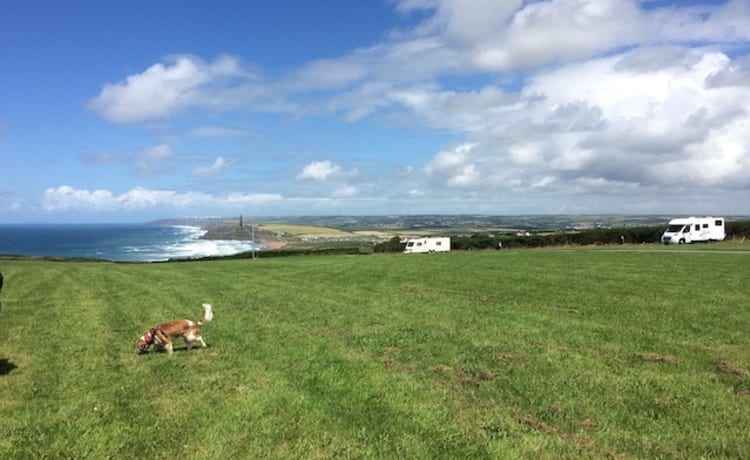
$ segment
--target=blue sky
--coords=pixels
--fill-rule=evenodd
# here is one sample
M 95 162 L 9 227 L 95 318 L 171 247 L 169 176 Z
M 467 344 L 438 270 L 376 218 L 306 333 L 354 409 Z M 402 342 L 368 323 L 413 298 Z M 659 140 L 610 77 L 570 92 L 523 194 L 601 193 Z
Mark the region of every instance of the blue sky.
M 144 221 L 163 217 L 411 214 L 444 213 L 521 214 L 585 213 L 750 215 L 750 1 L 524 0 L 333 0 L 219 1 L 1 1 L 0 6 L 0 222 L 81 222 Z

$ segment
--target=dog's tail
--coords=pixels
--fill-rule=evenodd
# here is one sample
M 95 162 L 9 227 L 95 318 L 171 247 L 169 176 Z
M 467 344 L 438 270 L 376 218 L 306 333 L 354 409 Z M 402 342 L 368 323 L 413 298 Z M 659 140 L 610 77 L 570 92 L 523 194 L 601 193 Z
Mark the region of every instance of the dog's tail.
M 198 321 L 197 322 L 198 325 L 202 325 L 211 321 L 212 321 L 213 317 L 212 305 L 208 303 L 204 303 L 203 305 L 204 311 L 204 318 Z

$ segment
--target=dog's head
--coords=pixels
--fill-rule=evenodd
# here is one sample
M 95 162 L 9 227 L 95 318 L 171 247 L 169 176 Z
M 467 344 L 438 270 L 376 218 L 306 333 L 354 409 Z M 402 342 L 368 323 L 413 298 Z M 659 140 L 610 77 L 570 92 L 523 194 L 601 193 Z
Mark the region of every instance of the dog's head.
M 154 336 L 153 331 L 148 331 L 142 336 L 137 339 L 136 344 L 136 353 L 141 354 L 146 353 L 151 344 L 153 344 L 154 340 Z

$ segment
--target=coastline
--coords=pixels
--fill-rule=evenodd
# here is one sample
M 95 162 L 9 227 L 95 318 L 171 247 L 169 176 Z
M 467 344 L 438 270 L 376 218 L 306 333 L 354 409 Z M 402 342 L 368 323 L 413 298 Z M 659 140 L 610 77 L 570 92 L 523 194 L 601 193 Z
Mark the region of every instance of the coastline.
M 211 240 L 253 241 L 252 229 L 246 226 L 241 226 L 235 222 L 219 221 L 195 221 L 190 224 L 201 228 L 205 233 L 198 239 Z M 256 229 L 254 242 L 264 250 L 275 250 L 285 247 L 288 243 L 277 238 L 272 237 L 271 233 L 265 232 L 261 229 Z
M 215 230 L 210 235 L 204 226 L 192 221 L 173 221 L 168 223 L 116 224 L 30 224 L 0 225 L 0 254 L 10 257 L 39 257 L 51 260 L 57 258 L 64 260 L 96 260 L 116 262 L 160 262 L 175 259 L 185 259 L 231 255 L 249 251 L 277 247 L 274 243 L 251 242 L 251 237 L 237 238 Z

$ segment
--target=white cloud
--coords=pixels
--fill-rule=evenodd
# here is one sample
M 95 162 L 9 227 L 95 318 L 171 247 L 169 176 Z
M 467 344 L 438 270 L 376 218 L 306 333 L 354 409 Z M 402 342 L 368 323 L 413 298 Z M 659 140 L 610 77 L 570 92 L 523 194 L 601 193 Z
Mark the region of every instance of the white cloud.
M 464 165 L 470 158 L 470 154 L 477 144 L 469 143 L 464 143 L 466 144 L 459 145 L 451 149 L 444 150 L 438 153 L 432 161 L 428 163 L 425 169 L 429 175 L 444 173 L 451 173 L 457 168 Z
M 218 126 L 202 125 L 190 130 L 187 134 L 189 137 L 198 138 L 226 138 L 246 136 L 248 133 L 242 130 Z
M 527 143 L 518 143 L 510 146 L 509 151 L 510 158 L 513 163 L 517 165 L 533 165 L 537 164 L 542 160 L 541 151 L 542 142 L 531 142 Z
M 555 177 L 549 176 L 545 176 L 540 178 L 533 181 L 531 185 L 532 188 L 542 188 L 546 187 L 556 181 Z
M 144 177 L 171 172 L 174 168 L 174 164 L 175 156 L 171 145 L 167 144 L 160 144 L 142 149 L 132 154 L 106 153 L 90 155 L 84 155 L 82 158 L 86 164 L 98 166 L 124 165 L 132 169 L 135 175 L 139 177 Z
M 129 160 L 138 177 L 142 177 L 149 176 L 154 174 L 166 172 L 171 170 L 171 165 L 167 162 L 173 157 L 172 148 L 169 144 L 160 144 L 155 146 L 144 149 L 138 152 Z
M 439 152 L 425 165 L 424 172 L 448 187 L 512 190 L 546 189 L 554 183 L 556 190 L 567 185 L 570 190 L 584 191 L 582 179 L 642 187 L 694 187 L 749 188 L 750 182 L 750 114 L 746 109 L 750 103 L 750 88 L 742 86 L 711 86 L 706 83 L 732 66 L 732 59 L 714 49 L 659 48 L 637 48 L 632 51 L 558 67 L 531 77 L 516 99 L 497 97 L 495 106 L 454 103 L 454 110 L 441 122 L 438 114 L 429 121 L 430 125 L 461 126 L 451 120 L 479 120 L 473 128 L 463 128 L 464 135 L 472 141 Z M 472 99 L 474 95 L 449 92 L 447 96 L 434 92 L 432 101 Z M 435 105 L 427 100 L 423 106 Z
M 724 185 L 726 180 L 736 178 L 735 171 L 750 177 L 750 170 L 743 168 L 738 156 L 749 156 L 750 152 L 737 153 L 736 142 L 718 141 L 730 133 L 746 139 L 738 128 L 750 122 L 750 116 L 744 108 L 750 101 L 750 91 L 733 88 L 712 89 L 706 86 L 706 79 L 729 66 L 730 59 L 722 53 L 701 50 L 675 55 L 674 59 L 662 58 L 660 68 L 643 68 L 629 65 L 642 51 L 636 50 L 632 52 L 566 67 L 537 77 L 525 90 L 527 94 L 542 94 L 545 100 L 532 115 L 541 126 L 540 118 L 562 104 L 582 102 L 587 106 L 596 107 L 602 118 L 601 123 L 588 129 L 547 131 L 547 138 L 568 150 L 550 148 L 545 159 L 553 165 L 568 165 L 584 176 L 590 175 L 645 184 L 658 183 L 686 185 L 700 175 L 702 186 Z M 680 171 L 677 176 L 669 172 Z M 707 170 L 715 173 L 706 176 Z
M 224 210 L 241 208 L 245 206 L 261 204 L 283 200 L 283 196 L 276 194 L 258 194 L 234 193 L 223 196 L 209 194 L 202 192 L 179 192 L 171 190 L 156 190 L 136 187 L 124 193 L 117 195 L 108 190 L 100 189 L 92 191 L 81 189 L 76 189 L 68 185 L 62 185 L 55 188 L 46 189 L 42 203 L 43 209 L 49 212 L 53 212 L 73 210 L 94 211 L 124 211 L 143 210 L 160 208 L 167 209 L 182 209 L 197 208 L 220 209 Z
M 165 144 L 161 144 L 156 146 L 145 149 L 139 152 L 136 156 L 139 159 L 144 161 L 155 160 L 160 160 L 168 158 L 172 156 L 172 150 L 170 145 Z
M 123 82 L 105 84 L 99 95 L 88 103 L 88 108 L 98 113 L 108 120 L 118 123 L 132 123 L 149 120 L 171 117 L 193 107 L 214 108 L 219 109 L 231 106 L 236 106 L 237 102 L 232 100 L 238 86 L 236 80 L 247 81 L 251 76 L 242 69 L 238 60 L 228 56 L 221 56 L 209 64 L 196 56 L 181 55 L 168 58 L 165 63 L 156 63 L 141 73 L 128 76 Z M 246 100 L 253 93 L 246 87 L 242 100 Z
M 455 173 L 450 175 L 445 184 L 450 187 L 467 188 L 477 187 L 481 185 L 481 176 L 477 168 L 476 164 L 466 164 L 456 169 Z
M 296 90 L 308 91 L 312 89 L 330 89 L 344 87 L 354 82 L 359 81 L 366 77 L 369 73 L 364 62 L 358 59 L 345 58 L 343 59 L 324 59 L 313 61 L 304 65 L 288 77 L 287 89 Z
M 480 187 L 483 183 L 483 175 L 480 171 L 481 156 L 477 151 L 478 143 L 465 143 L 454 147 L 440 151 L 431 161 L 427 163 L 423 170 L 426 175 L 435 179 L 447 187 L 468 189 Z
M 634 0 L 549 0 L 527 1 L 467 0 L 459 2 L 448 0 L 402 0 L 397 2 L 397 10 L 408 13 L 419 9 L 427 13 L 426 18 L 412 30 L 396 34 L 393 47 L 402 50 L 408 50 L 407 44 L 433 39 L 441 45 L 433 48 L 433 56 L 441 54 L 442 71 L 461 69 L 465 71 L 509 71 L 542 67 L 552 63 L 565 63 L 629 46 L 662 43 L 693 43 L 697 41 L 709 41 L 726 43 L 747 41 L 750 37 L 750 5 L 744 0 L 732 0 L 723 5 L 677 6 L 644 9 L 641 2 Z
M 297 177 L 298 180 L 325 181 L 342 173 L 341 167 L 327 160 L 323 161 L 316 161 L 312 162 L 303 168 L 302 172 Z
M 192 175 L 196 177 L 212 177 L 220 175 L 224 172 L 229 165 L 229 161 L 223 157 L 219 155 L 215 160 L 213 164 L 207 167 L 198 167 L 193 170 Z
M 211 110 L 281 111 L 298 116 L 335 115 L 352 124 L 382 114 L 390 123 L 438 131 L 450 139 L 450 146 L 435 148 L 433 157 L 408 156 L 417 166 L 390 165 L 398 177 L 367 170 L 383 180 L 365 190 L 387 190 L 392 196 L 494 198 L 500 193 L 527 193 L 557 201 L 588 194 L 623 193 L 631 197 L 694 188 L 750 189 L 750 57 L 736 57 L 750 40 L 750 3 L 744 0 L 698 6 L 635 0 L 465 0 L 395 0 L 391 3 L 403 14 L 417 13 L 414 27 L 390 32 L 382 42 L 352 50 L 343 56 L 306 62 L 271 81 L 261 81 L 246 71 L 236 58 L 221 57 L 211 63 L 192 56 L 177 56 L 107 86 L 88 106 L 111 121 L 125 123 L 168 118 L 193 108 Z M 330 160 L 311 162 L 295 172 L 310 194 L 336 198 L 363 197 L 365 189 L 342 184 L 352 174 Z M 140 152 L 134 162 L 139 175 L 153 174 L 172 165 L 169 146 L 158 146 L 161 150 Z M 241 133 L 210 124 L 188 131 L 189 138 L 237 137 Z M 219 174 L 227 165 L 221 156 L 212 165 L 194 169 L 193 175 Z
M 72 208 L 83 208 L 95 210 L 110 209 L 116 202 L 115 197 L 107 190 L 100 189 L 92 191 L 86 190 L 79 190 L 67 185 L 62 185 L 56 188 L 48 188 L 45 192 L 42 204 L 44 209 L 48 211 L 64 210 Z
M 359 194 L 359 190 L 356 186 L 348 185 L 335 190 L 332 194 L 332 197 L 337 198 L 351 198 Z
M 750 41 L 750 4 L 745 0 L 730 0 L 720 5 L 696 5 L 684 7 L 677 3 L 654 11 L 647 15 L 644 19 L 647 24 L 659 41 L 688 43 L 703 42 L 733 43 Z

